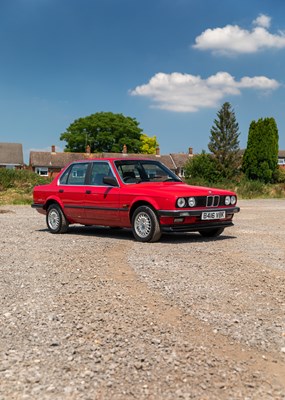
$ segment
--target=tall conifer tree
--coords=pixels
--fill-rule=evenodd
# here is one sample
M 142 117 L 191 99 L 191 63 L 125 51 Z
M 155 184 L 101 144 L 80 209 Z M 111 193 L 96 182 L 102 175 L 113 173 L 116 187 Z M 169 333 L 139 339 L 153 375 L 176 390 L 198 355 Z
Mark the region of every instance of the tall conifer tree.
M 237 172 L 240 163 L 239 130 L 239 125 L 236 119 L 235 114 L 229 102 L 225 102 L 218 113 L 210 132 L 211 132 L 210 141 L 208 145 L 209 150 L 211 151 L 221 178 L 232 178 Z
M 249 179 L 256 180 L 260 180 L 266 182 L 270 182 L 274 180 L 274 176 L 278 167 L 278 139 L 279 141 L 278 129 L 274 118 L 262 118 L 257 121 L 252 121 L 250 125 L 248 137 L 247 147 L 243 157 L 242 167 L 244 172 Z

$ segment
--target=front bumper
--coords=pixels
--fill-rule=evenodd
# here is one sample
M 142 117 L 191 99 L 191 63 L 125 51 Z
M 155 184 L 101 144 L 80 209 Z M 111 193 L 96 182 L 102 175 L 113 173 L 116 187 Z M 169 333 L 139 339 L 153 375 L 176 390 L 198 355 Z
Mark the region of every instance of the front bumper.
M 225 207 L 221 208 L 210 208 L 196 209 L 192 210 L 188 209 L 170 210 L 172 211 L 164 210 L 160 210 L 157 212 L 159 217 L 171 217 L 175 218 L 182 217 L 201 217 L 202 213 L 206 211 L 212 212 L 225 211 L 226 213 L 226 217 L 232 216 L 234 214 L 239 212 L 241 208 L 237 207 Z
M 190 232 L 229 227 L 234 225 L 232 221 L 233 215 L 241 210 L 239 207 L 224 207 L 222 208 L 207 208 L 191 210 L 187 209 L 169 211 L 167 210 L 162 210 L 158 211 L 158 214 L 160 221 L 161 230 L 164 232 Z M 225 211 L 225 219 L 205 220 L 201 220 L 202 213 L 206 211 L 213 212 L 221 211 Z
M 233 222 L 229 221 L 224 221 L 222 222 L 203 223 L 185 224 L 161 225 L 161 228 L 162 232 L 195 232 L 205 230 L 220 228 L 224 228 L 229 227 L 234 225 Z
M 30 207 L 38 209 L 43 209 L 44 208 L 43 204 L 40 204 L 34 203 L 30 205 L 32 206 Z

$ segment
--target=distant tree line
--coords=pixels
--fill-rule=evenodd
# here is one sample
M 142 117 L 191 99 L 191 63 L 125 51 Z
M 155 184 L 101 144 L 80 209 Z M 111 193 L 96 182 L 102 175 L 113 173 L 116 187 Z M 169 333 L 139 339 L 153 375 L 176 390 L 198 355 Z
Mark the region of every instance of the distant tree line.
M 243 153 L 240 148 L 239 143 L 239 126 L 236 120 L 235 113 L 230 104 L 226 102 L 222 106 L 218 113 L 210 132 L 210 140 L 208 145 L 209 153 L 203 152 L 188 161 L 185 170 L 187 179 L 194 179 L 201 178 L 212 183 L 222 182 L 224 180 L 239 180 L 243 174 L 250 180 L 257 180 L 267 183 L 273 183 L 285 180 L 283 175 L 278 168 L 278 141 L 279 139 L 277 126 L 274 118 L 266 118 L 253 121 L 250 125 L 248 137 L 247 147 Z
M 239 139 L 240 133 L 234 110 L 229 102 L 225 102 L 219 111 L 211 129 L 208 147 L 209 152 L 203 151 L 189 160 L 185 167 L 185 175 L 189 180 L 202 179 L 210 183 L 215 183 L 227 180 L 239 180 L 243 176 L 250 180 L 258 180 L 266 183 L 283 182 L 285 178 L 278 168 L 278 130 L 274 118 L 265 118 L 250 123 L 247 146 L 244 152 L 241 151 Z M 74 152 L 85 152 L 88 145 L 92 152 L 118 153 L 122 151 L 125 144 L 129 153 L 155 154 L 158 143 L 155 136 L 151 138 L 143 132 L 135 118 L 127 117 L 122 114 L 115 114 L 111 112 L 99 112 L 88 116 L 77 119 L 61 134 L 60 139 L 66 141 L 65 151 Z

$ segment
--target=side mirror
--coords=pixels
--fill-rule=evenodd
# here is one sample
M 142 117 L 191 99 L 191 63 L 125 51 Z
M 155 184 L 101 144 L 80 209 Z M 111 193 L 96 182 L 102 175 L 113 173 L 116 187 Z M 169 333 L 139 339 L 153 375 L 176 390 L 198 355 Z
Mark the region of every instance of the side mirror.
M 103 179 L 103 183 L 109 185 L 109 186 L 113 186 L 115 187 L 119 186 L 117 181 L 114 177 L 110 176 L 105 176 Z

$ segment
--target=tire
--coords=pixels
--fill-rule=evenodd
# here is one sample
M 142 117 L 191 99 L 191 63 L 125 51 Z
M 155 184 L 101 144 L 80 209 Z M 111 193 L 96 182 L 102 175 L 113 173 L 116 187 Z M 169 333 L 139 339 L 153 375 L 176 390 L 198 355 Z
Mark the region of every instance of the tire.
M 161 236 L 161 231 L 158 219 L 153 209 L 148 206 L 139 206 L 134 212 L 132 219 L 132 226 L 133 234 L 136 240 L 142 242 L 155 242 L 159 240 Z
M 47 226 L 50 232 L 54 234 L 63 233 L 67 231 L 69 225 L 67 220 L 61 208 L 58 204 L 51 204 L 48 208 L 46 219 Z
M 199 231 L 200 235 L 204 237 L 217 237 L 221 235 L 223 233 L 224 229 L 225 228 L 215 228 L 211 229 L 208 229 Z

